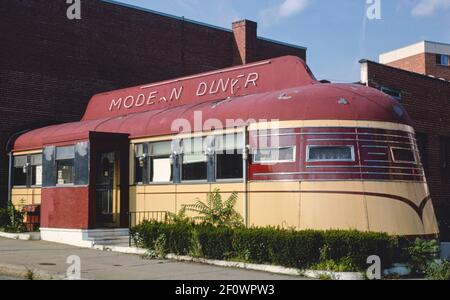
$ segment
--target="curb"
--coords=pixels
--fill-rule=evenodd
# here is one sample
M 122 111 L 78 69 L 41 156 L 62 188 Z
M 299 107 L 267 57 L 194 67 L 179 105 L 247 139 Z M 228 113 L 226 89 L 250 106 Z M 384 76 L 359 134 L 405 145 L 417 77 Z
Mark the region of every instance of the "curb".
M 3 238 L 18 240 L 30 241 L 33 240 L 40 240 L 40 234 L 39 232 L 27 233 L 12 233 L 0 232 L 0 237 Z
M 195 258 L 188 256 L 179 256 L 170 254 L 165 257 L 170 260 L 181 261 L 199 263 L 223 267 L 237 268 L 256 271 L 259 271 L 276 274 L 292 276 L 302 276 L 314 279 L 320 279 L 324 276 L 326 276 L 333 280 L 365 280 L 364 274 L 357 272 L 342 272 L 320 271 L 308 270 L 302 271 L 297 269 L 271 265 L 264 265 L 247 263 L 205 259 L 199 258 Z
M 32 271 L 34 276 L 33 280 L 64 280 L 67 278 L 59 274 L 49 272 L 32 268 L 28 268 L 25 266 L 21 266 L 4 264 L 0 264 L 0 274 L 18 279 L 27 280 L 27 272 Z

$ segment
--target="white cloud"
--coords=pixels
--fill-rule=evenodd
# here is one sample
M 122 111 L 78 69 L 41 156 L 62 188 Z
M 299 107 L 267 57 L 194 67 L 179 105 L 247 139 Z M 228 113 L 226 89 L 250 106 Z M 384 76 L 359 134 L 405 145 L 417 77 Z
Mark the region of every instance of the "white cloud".
M 260 16 L 263 22 L 267 24 L 274 23 L 281 20 L 281 19 L 290 17 L 302 11 L 306 8 L 309 3 L 309 0 L 282 0 L 282 2 L 278 5 L 265 9 L 260 12 Z
M 450 8 L 450 0 L 422 0 L 412 9 L 411 14 L 414 16 L 430 16 L 434 14 L 437 10 Z

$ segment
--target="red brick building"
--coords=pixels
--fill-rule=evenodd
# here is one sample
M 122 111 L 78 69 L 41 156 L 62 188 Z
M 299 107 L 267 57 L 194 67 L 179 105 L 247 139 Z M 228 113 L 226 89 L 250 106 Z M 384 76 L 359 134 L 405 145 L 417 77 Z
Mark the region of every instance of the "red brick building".
M 450 45 L 440 43 L 423 42 L 381 55 L 379 63 L 366 60 L 361 60 L 361 82 L 365 84 L 379 89 L 392 96 L 402 103 L 412 117 L 418 137 L 418 142 L 424 166 L 439 222 L 443 239 L 449 241 L 450 237 L 450 94 L 450 67 L 447 59 L 450 54 Z
M 8 151 L 8 140 L 16 133 L 50 124 L 80 120 L 92 95 L 102 92 L 139 84 L 158 81 L 284 55 L 294 55 L 306 60 L 306 48 L 257 37 L 257 24 L 246 20 L 233 23 L 233 31 L 173 16 L 129 6 L 112 1 L 89 0 L 81 2 L 81 20 L 69 20 L 66 15 L 68 3 L 58 0 L 5 0 L 0 2 L 0 104 L 0 203 L 5 203 L 7 197 Z

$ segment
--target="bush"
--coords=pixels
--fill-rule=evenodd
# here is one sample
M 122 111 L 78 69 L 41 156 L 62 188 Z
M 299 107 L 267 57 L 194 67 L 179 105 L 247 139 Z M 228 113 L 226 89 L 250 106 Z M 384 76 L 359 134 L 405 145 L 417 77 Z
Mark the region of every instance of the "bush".
M 232 243 L 233 233 L 232 229 L 225 227 L 215 227 L 211 225 L 200 225 L 195 227 L 195 235 L 197 239 L 199 248 L 199 255 L 206 258 L 215 259 L 225 259 L 229 258 L 233 256 L 233 252 Z
M 132 229 L 130 233 L 136 245 L 140 247 L 152 250 L 156 249 L 156 243 L 161 236 L 164 236 L 165 244 L 165 248 L 172 253 L 179 255 L 186 255 L 190 252 L 192 236 L 192 224 L 188 223 L 170 224 L 161 223 L 150 221 L 146 221 Z M 160 243 L 157 247 L 161 247 Z
M 438 257 L 439 249 L 439 243 L 435 240 L 425 241 L 427 240 L 416 239 L 413 245 L 408 248 L 408 252 L 410 256 L 410 264 L 413 271 L 417 274 L 425 274 L 429 265 Z
M 250 262 L 264 264 L 273 264 L 296 268 L 302 268 L 307 266 L 312 263 L 318 262 L 319 256 L 318 250 L 322 242 L 322 238 L 319 232 L 309 231 L 299 231 L 270 228 L 243 228 L 235 230 L 233 240 L 233 247 L 238 258 Z
M 428 267 L 426 271 L 426 275 L 427 279 L 434 280 L 450 280 L 450 262 L 446 261 L 442 262 L 443 261 L 439 262 L 432 262 Z
M 246 262 L 262 264 L 271 264 L 300 269 L 304 269 L 312 267 L 321 268 L 337 271 L 352 271 L 363 270 L 367 268 L 366 258 L 372 255 L 378 255 L 383 263 L 387 267 L 399 257 L 405 256 L 400 246 L 400 239 L 383 234 L 352 231 L 299 231 L 275 228 L 241 228 L 217 227 L 210 224 L 196 225 L 192 223 L 167 224 L 152 222 L 145 222 L 133 229 L 131 233 L 137 245 L 152 250 L 161 249 L 161 245 L 156 245 L 156 241 L 164 234 L 166 244 L 164 248 L 171 253 L 182 255 L 189 254 L 193 256 L 214 259 L 235 259 Z
M 379 256 L 384 267 L 389 267 L 397 256 L 398 242 L 397 238 L 391 237 L 389 235 L 381 233 L 363 233 L 356 231 L 326 231 L 324 234 L 324 244 L 328 250 L 327 259 L 338 261 L 345 257 L 351 259 L 353 264 L 359 269 L 364 270 L 367 266 L 367 258 L 372 255 L 376 255 Z
M 207 194 L 206 202 L 202 202 L 198 198 L 196 203 L 192 205 L 187 205 L 184 209 L 199 214 L 192 219 L 202 222 L 201 223 L 219 227 L 230 227 L 234 228 L 243 226 L 243 217 L 234 209 L 239 195 L 234 191 L 227 200 L 223 201 L 220 189 L 215 189 L 214 191 Z
M 24 217 L 24 213 L 15 209 L 15 207 L 11 204 L 7 204 L 9 205 L 5 208 L 0 208 L 0 228 L 6 232 L 10 232 L 17 233 L 26 231 L 26 227 L 23 221 Z

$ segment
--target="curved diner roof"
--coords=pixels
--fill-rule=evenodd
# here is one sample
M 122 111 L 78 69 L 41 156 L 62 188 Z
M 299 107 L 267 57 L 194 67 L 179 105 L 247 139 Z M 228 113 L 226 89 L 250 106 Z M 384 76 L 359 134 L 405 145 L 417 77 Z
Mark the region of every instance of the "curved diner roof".
M 283 57 L 271 61 L 271 66 L 257 66 L 259 79 L 265 75 L 271 79 L 267 82 L 277 82 L 277 77 L 291 74 L 290 78 L 295 78 L 291 83 L 288 79 L 277 86 L 268 86 L 254 81 L 255 93 L 248 93 L 242 89 L 241 93 L 223 98 L 218 98 L 214 95 L 203 101 L 197 99 L 178 102 L 174 105 L 153 106 L 149 109 L 140 108 L 136 110 L 112 111 L 112 105 L 111 98 L 115 92 L 94 96 L 83 119 L 77 122 L 45 127 L 25 133 L 16 139 L 13 152 L 41 149 L 45 145 L 53 145 L 89 139 L 89 132 L 121 133 L 129 134 L 130 139 L 178 134 L 172 130 L 173 120 L 185 119 L 194 125 L 194 112 L 202 112 L 202 120 L 216 119 L 226 126 L 226 120 L 234 119 L 251 120 L 277 120 L 281 121 L 304 120 L 353 120 L 390 122 L 411 125 L 411 121 L 405 110 L 391 97 L 375 89 L 356 84 L 325 84 L 317 82 L 302 61 L 293 57 Z M 118 90 L 118 94 L 127 95 L 132 89 Z M 228 74 L 226 70 L 208 76 L 223 76 Z M 189 78 L 184 84 L 184 89 L 189 90 Z M 179 84 L 184 81 L 180 79 L 169 84 Z M 194 78 L 206 83 L 205 77 Z M 302 76 L 300 81 L 296 76 L 299 72 Z M 246 71 L 255 70 L 250 65 Z M 95 118 L 93 111 L 98 113 L 99 117 Z M 196 81 L 193 89 L 199 85 Z M 113 113 L 108 116 L 108 110 Z

